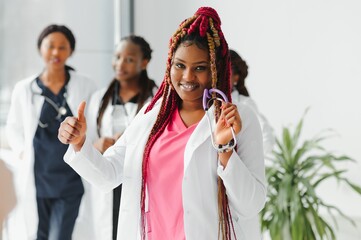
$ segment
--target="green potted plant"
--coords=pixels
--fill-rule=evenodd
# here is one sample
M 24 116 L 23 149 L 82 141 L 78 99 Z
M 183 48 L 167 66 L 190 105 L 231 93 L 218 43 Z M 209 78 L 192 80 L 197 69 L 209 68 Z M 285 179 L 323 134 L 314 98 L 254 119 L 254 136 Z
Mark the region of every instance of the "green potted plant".
M 344 214 L 340 209 L 335 206 L 327 204 L 317 193 L 317 189 L 322 182 L 331 179 L 335 179 L 339 182 L 344 182 L 355 191 L 361 195 L 361 188 L 344 177 L 346 170 L 337 168 L 337 162 L 355 161 L 346 155 L 336 155 L 323 147 L 321 143 L 331 136 L 326 131 L 322 131 L 311 139 L 300 142 L 300 137 L 304 120 L 307 110 L 294 129 L 288 128 L 283 128 L 281 137 L 276 139 L 276 146 L 266 166 L 266 174 L 268 182 L 268 193 L 265 207 L 261 213 L 262 231 L 268 231 L 272 240 L 289 240 L 335 239 L 335 233 L 331 224 L 326 221 L 319 212 L 321 210 L 327 210 L 330 215 L 334 218 L 336 213 L 347 219 L 354 224 L 354 222 Z

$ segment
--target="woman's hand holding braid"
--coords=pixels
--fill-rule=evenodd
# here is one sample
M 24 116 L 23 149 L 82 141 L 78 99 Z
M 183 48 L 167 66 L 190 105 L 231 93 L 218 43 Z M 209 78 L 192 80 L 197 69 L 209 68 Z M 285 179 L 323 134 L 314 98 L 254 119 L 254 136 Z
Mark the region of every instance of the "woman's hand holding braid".
M 82 147 L 85 141 L 86 137 L 86 131 L 87 127 L 86 123 L 86 119 L 84 115 L 85 105 L 86 107 L 86 102 L 84 101 L 82 102 L 81 102 L 78 108 L 78 117 L 67 117 L 61 124 L 58 131 L 58 139 L 64 144 L 72 144 L 75 151 L 79 151 Z

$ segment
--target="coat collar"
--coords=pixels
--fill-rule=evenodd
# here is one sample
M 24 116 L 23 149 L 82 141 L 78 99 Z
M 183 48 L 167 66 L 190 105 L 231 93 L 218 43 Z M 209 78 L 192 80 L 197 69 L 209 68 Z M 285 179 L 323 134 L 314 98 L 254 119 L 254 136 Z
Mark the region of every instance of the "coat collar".
M 44 100 L 43 96 L 41 96 L 42 90 L 38 85 L 36 82 L 36 80 L 37 76 L 33 76 L 35 77 L 31 79 L 29 83 L 30 95 L 30 99 L 32 108 L 31 113 L 33 116 L 34 121 L 38 121 L 38 120 L 40 117 L 41 110 Z M 37 124 L 34 124 L 34 128 L 36 129 L 37 128 Z
M 212 106 L 205 114 L 198 124 L 194 131 L 191 135 L 187 143 L 185 148 L 184 159 L 184 172 L 185 172 L 192 158 L 194 151 L 203 143 L 211 138 L 211 132 L 206 113 L 207 114 L 212 124 L 212 129 L 216 128 L 214 122 L 214 107 Z M 161 103 L 155 105 L 153 109 L 139 118 L 134 119 L 131 125 L 138 129 L 131 130 L 132 133 L 139 133 L 137 137 L 133 136 L 128 139 L 128 141 L 139 146 L 141 142 L 142 147 L 139 147 L 138 150 L 142 149 L 143 151 L 147 140 L 143 141 L 145 137 L 147 139 L 154 124 L 157 118 L 160 109 Z M 140 125 L 143 130 L 139 129 Z
M 212 128 L 213 130 L 215 126 L 214 121 L 214 107 L 212 106 L 205 114 L 198 124 L 188 141 L 186 148 L 196 148 L 201 144 L 209 137 L 210 137 L 210 129 L 207 118 L 207 113 L 212 124 Z M 143 124 L 136 126 L 138 127 L 142 125 L 145 129 L 146 128 L 150 131 L 153 126 L 155 122 L 160 109 L 161 104 L 157 103 L 152 110 L 145 114 L 140 118 L 136 119 L 141 123 L 143 123 Z M 130 140 L 139 141 L 137 140 L 133 138 Z
M 214 107 L 212 106 L 205 114 L 198 124 L 196 128 L 190 137 L 188 141 L 185 149 L 184 160 L 184 172 L 186 171 L 189 164 L 192 158 L 192 156 L 196 149 L 202 144 L 206 141 L 209 140 L 210 142 L 211 135 L 211 131 L 207 117 L 209 117 L 209 119 L 212 125 L 213 130 L 215 126 L 214 122 Z

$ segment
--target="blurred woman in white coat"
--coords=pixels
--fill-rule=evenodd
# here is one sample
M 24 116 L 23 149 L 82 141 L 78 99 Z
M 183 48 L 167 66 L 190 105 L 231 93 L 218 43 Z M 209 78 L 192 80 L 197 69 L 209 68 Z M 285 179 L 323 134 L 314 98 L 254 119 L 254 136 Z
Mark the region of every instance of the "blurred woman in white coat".
M 131 35 L 121 39 L 116 47 L 112 63 L 115 75 L 108 87 L 97 91 L 92 95 L 87 114 L 88 124 L 88 130 L 87 135 L 95 147 L 100 153 L 104 153 L 122 135 L 124 131 L 144 104 L 150 101 L 157 89 L 155 82 L 148 77 L 147 70 L 147 66 L 151 58 L 152 49 L 147 41 L 139 36 Z M 89 187 L 91 207 L 88 211 L 89 215 L 93 220 L 94 228 L 94 235 L 92 239 L 99 240 L 115 240 L 117 235 L 117 230 L 120 200 L 121 196 L 121 184 L 111 192 L 106 193 L 94 187 Z
M 273 128 L 265 116 L 260 112 L 256 103 L 251 97 L 245 85 L 245 80 L 248 75 L 248 67 L 246 63 L 236 51 L 230 49 L 231 65 L 231 81 L 233 85 L 232 98 L 233 102 L 239 102 L 247 105 L 251 107 L 255 112 L 260 122 L 262 130 L 263 136 L 263 146 L 265 155 L 271 154 L 275 141 L 275 137 Z
M 66 240 L 71 238 L 76 220 L 78 216 L 79 208 L 84 190 L 81 178 L 73 169 L 63 162 L 63 156 L 68 146 L 61 143 L 57 138 L 58 129 L 61 122 L 68 116 L 72 116 L 76 111 L 77 105 L 82 101 L 89 98 L 95 87 L 90 79 L 75 72 L 73 68 L 66 65 L 66 61 L 73 53 L 75 49 L 75 38 L 73 34 L 65 25 L 49 25 L 41 33 L 38 39 L 38 48 L 45 64 L 43 71 L 39 74 L 30 77 L 17 83 L 12 93 L 11 104 L 7 120 L 7 137 L 10 146 L 23 162 L 21 172 L 23 189 L 17 189 L 19 200 L 19 212 L 23 215 L 17 218 L 25 223 L 16 223 L 20 226 L 25 225 L 26 230 L 18 229 L 24 233 L 22 239 L 59 239 Z
M 146 239 L 161 240 L 178 239 L 196 240 L 203 239 L 212 240 L 223 239 L 254 240 L 261 239 L 259 216 L 266 200 L 265 172 L 261 129 L 255 113 L 245 105 L 231 103 L 230 65 L 229 50 L 221 28 L 221 22 L 217 12 L 211 7 L 200 7 L 193 16 L 183 21 L 170 40 L 166 71 L 163 82 L 149 105 L 142 109 L 115 144 L 102 155 L 92 145 L 86 135 L 85 102 L 79 105 L 77 117 L 69 117 L 64 120 L 59 129 L 59 138 L 61 142 L 71 144 L 64 158 L 68 164 L 87 180 L 105 191 L 112 189 L 123 183 L 118 226 L 118 240 L 131 240 Z M 217 99 L 223 99 L 221 104 Z

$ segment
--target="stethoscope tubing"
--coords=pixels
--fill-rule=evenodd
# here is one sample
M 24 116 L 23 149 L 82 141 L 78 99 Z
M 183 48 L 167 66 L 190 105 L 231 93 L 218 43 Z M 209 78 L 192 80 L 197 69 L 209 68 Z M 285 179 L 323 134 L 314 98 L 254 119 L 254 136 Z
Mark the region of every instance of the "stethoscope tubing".
M 208 114 L 208 109 L 209 111 L 210 107 L 209 105 L 212 101 L 217 100 L 228 103 L 228 99 L 226 96 L 221 90 L 212 88 L 213 89 L 206 89 L 204 90 L 203 99 L 203 105 L 210 129 L 211 133 L 211 138 L 213 147 L 217 150 L 223 150 L 229 146 L 220 147 L 220 145 L 215 143 L 213 133 L 212 126 L 210 118 Z M 234 130 L 232 126 L 231 125 L 230 130 L 231 130 L 233 143 L 232 146 L 235 146 L 237 142 Z M 211 93 L 216 93 L 220 95 L 221 97 L 222 98 L 216 97 L 212 97 Z
M 65 105 L 67 96 L 67 86 L 65 86 L 64 101 L 64 103 L 60 107 L 52 100 L 48 97 L 42 94 L 42 92 L 36 92 L 36 90 L 34 90 L 34 84 L 36 83 L 36 79 L 33 79 L 30 86 L 31 94 L 31 103 L 34 104 L 34 96 L 40 96 L 44 97 L 45 101 L 49 103 L 56 111 L 58 113 L 56 117 L 54 118 L 57 120 L 61 119 L 61 117 L 67 113 L 67 111 L 64 105 Z M 47 127 L 47 124 L 44 124 L 39 121 L 39 123 L 43 128 Z

